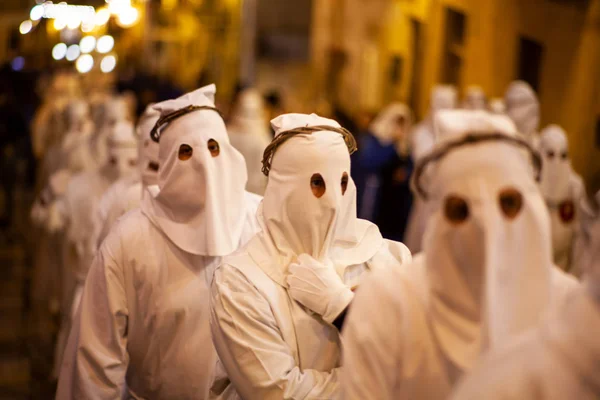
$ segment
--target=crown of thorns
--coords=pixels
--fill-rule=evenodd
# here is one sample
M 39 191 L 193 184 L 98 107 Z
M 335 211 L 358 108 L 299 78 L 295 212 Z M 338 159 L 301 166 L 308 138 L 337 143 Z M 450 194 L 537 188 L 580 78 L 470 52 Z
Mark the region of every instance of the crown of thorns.
M 216 112 L 222 117 L 221 113 L 216 107 L 210 106 L 190 105 L 170 113 L 158 119 L 150 133 L 150 137 L 154 142 L 159 143 L 160 138 L 163 127 L 178 118 L 189 113 L 200 110 L 211 110 Z
M 427 155 L 416 165 L 413 177 L 413 185 L 416 192 L 426 201 L 430 194 L 423 188 L 422 181 L 422 177 L 425 170 L 430 163 L 438 161 L 449 153 L 457 148 L 468 145 L 472 145 L 489 142 L 504 142 L 524 149 L 529 153 L 535 172 L 535 179 L 539 182 L 542 164 L 540 156 L 531 146 L 528 142 L 521 138 L 509 136 L 505 134 L 497 132 L 489 133 L 480 133 L 474 132 L 468 134 L 462 138 L 451 142 L 433 151 Z
M 271 162 L 277 148 L 294 136 L 302 134 L 311 134 L 315 132 L 330 131 L 341 134 L 350 154 L 353 154 L 357 149 L 357 144 L 355 139 L 351 132 L 344 128 L 325 125 L 314 126 L 300 127 L 281 132 L 273 140 L 266 148 L 263 155 L 262 166 L 263 164 L 262 171 L 264 175 L 268 176 L 271 168 Z

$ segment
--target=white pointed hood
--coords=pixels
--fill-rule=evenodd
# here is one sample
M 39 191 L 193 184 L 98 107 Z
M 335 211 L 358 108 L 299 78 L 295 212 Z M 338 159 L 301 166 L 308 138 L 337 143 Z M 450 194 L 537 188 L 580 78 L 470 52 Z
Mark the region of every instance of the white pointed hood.
M 540 118 L 540 105 L 536 94 L 530 85 L 523 81 L 515 81 L 510 84 L 505 94 L 506 113 L 512 119 L 516 126 L 518 132 L 524 135 L 530 140 L 533 140 L 532 136 L 536 134 L 539 128 Z
M 368 222 L 356 218 L 356 189 L 350 177 L 350 157 L 348 148 L 341 133 L 326 130 L 295 135 L 277 148 L 272 159 L 268 182 L 262 206 L 258 213 L 263 232 L 260 234 L 267 256 L 279 271 L 271 271 L 270 276 L 283 274 L 290 262 L 296 261 L 299 254 L 307 254 L 322 262 L 331 262 L 345 267 L 367 261 L 380 249 L 383 240 L 376 226 Z M 283 132 L 302 127 L 325 126 L 340 128 L 338 122 L 312 114 L 285 114 L 274 119 L 272 124 L 277 136 Z M 346 186 L 344 177 L 348 178 Z
M 152 140 L 150 136 L 150 132 L 160 117 L 160 112 L 153 108 L 153 103 L 145 109 L 138 122 L 136 129 L 136 133 L 138 137 L 139 165 L 142 183 L 145 187 L 158 184 L 159 154 L 159 144 Z
M 570 198 L 570 183 L 572 172 L 568 151 L 568 145 L 566 133 L 559 125 L 550 125 L 543 130 L 540 135 L 540 151 L 542 159 L 542 171 L 540 185 L 542 193 L 547 202 L 552 206 L 557 206 L 562 201 Z
M 142 197 L 142 210 L 154 224 L 158 226 L 173 243 L 188 253 L 207 256 L 224 256 L 234 251 L 239 245 L 245 222 L 246 208 L 245 200 L 246 168 L 243 157 L 230 144 L 223 120 L 217 111 L 210 109 L 202 109 L 187 112 L 160 128 L 158 187 L 154 186 L 148 189 L 151 195 Z M 176 99 L 157 104 L 153 107 L 160 112 L 162 118 L 190 106 L 214 107 L 215 85 L 209 85 Z
M 493 141 L 465 144 L 447 151 L 442 157 L 430 162 L 425 176 L 421 181 L 428 194 L 428 200 L 435 211 L 429 221 L 424 240 L 425 263 L 430 295 L 430 305 L 434 330 L 444 352 L 455 364 L 463 368 L 469 368 L 482 351 L 502 344 L 515 334 L 535 325 L 549 301 L 552 260 L 549 216 L 535 180 L 529 153 L 520 146 L 503 141 Z M 439 139 L 434 151 L 464 139 L 465 135 L 481 136 L 494 133 L 513 138 L 517 136 L 514 126 L 508 118 L 481 111 L 445 111 L 437 115 L 435 123 Z

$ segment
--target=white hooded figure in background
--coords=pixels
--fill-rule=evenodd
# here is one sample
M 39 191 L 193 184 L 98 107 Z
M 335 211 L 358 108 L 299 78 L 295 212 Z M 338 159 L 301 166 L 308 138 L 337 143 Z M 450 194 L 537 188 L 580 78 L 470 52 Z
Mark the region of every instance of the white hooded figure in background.
M 486 95 L 482 87 L 478 86 L 469 86 L 466 90 L 465 99 L 464 97 L 462 107 L 468 110 L 486 110 L 488 107 Z
M 102 167 L 108 160 L 108 146 L 109 137 L 118 123 L 131 121 L 129 110 L 125 98 L 118 96 L 103 96 L 98 104 L 95 104 L 92 110 L 92 117 L 95 125 L 93 133 L 72 148 L 67 157 L 69 163 L 68 168 L 74 173 L 80 171 L 91 171 Z
M 530 144 L 536 149 L 539 143 L 538 131 L 540 122 L 540 106 L 539 101 L 535 92 L 529 84 L 523 81 L 514 81 L 509 86 L 504 97 L 506 109 L 506 113 L 512 120 L 515 124 L 518 132 L 523 135 Z
M 248 182 L 246 188 L 250 192 L 263 195 L 265 190 L 267 179 L 261 171 L 263 154 L 265 149 L 270 143 L 270 133 L 266 119 L 266 114 L 261 94 L 255 89 L 246 89 L 240 93 L 234 109 L 232 118 L 227 128 L 231 144 L 245 157 L 248 176 Z
M 562 400 L 566 399 L 591 400 L 600 398 L 600 377 L 599 373 L 600 354 L 600 221 L 596 221 L 593 228 L 590 246 L 591 256 L 586 267 L 586 278 L 580 288 L 569 296 L 562 306 L 538 325 L 536 329 L 523 336 L 506 348 L 488 355 L 459 385 L 452 397 L 453 400 L 539 400 Z
M 436 126 L 445 133 L 428 162 L 415 169 L 415 187 L 418 194 L 435 205 L 435 211 L 428 224 L 423 252 L 407 268 L 378 271 L 360 288 L 349 314 L 344 331 L 344 373 L 342 383 L 345 399 L 445 399 L 463 373 L 469 371 L 482 353 L 502 345 L 516 335 L 535 325 L 543 313 L 562 301 L 568 292 L 577 286 L 577 281 L 553 266 L 548 214 L 534 178 L 534 171 L 527 155 L 536 156 L 523 139 L 518 139 L 514 126 L 507 117 L 492 115 L 482 111 L 447 111 L 436 116 Z
M 211 324 L 213 339 L 220 359 L 233 386 L 222 382 L 212 387 L 215 394 L 235 399 L 235 390 L 243 399 L 332 399 L 338 396 L 341 347 L 339 328 L 348 305 L 354 296 L 351 289 L 360 284 L 364 272 L 376 269 L 398 266 L 410 260 L 410 252 L 400 243 L 384 240 L 374 224 L 356 218 L 356 189 L 350 177 L 350 154 L 353 138 L 335 121 L 312 114 L 285 114 L 274 119 L 272 125 L 276 133 L 264 170 L 268 175 L 267 188 L 258 215 L 262 230 L 240 251 L 226 258 L 215 273 L 211 293 Z
M 437 85 L 432 89 L 429 114 L 420 122 L 413 127 L 412 135 L 412 153 L 413 159 L 416 163 L 434 147 L 435 141 L 433 127 L 433 123 L 435 116 L 439 111 L 457 108 L 457 92 L 455 87 L 450 85 Z
M 158 184 L 158 174 L 159 164 L 158 160 L 159 144 L 150 139 L 150 133 L 161 114 L 150 104 L 140 118 L 136 131 L 138 138 L 138 162 L 139 172 L 120 179 L 111 186 L 103 195 L 98 207 L 96 230 L 94 242 L 100 247 L 101 243 L 108 234 L 112 226 L 117 219 L 131 210 L 140 206 L 142 197 L 147 187 Z
M 581 202 L 586 200 L 585 186 L 582 179 L 572 168 L 568 151 L 568 140 L 565 132 L 560 126 L 550 125 L 541 132 L 539 148 L 542 159 L 542 170 L 540 188 L 550 212 L 554 261 L 563 270 L 570 271 L 572 266 L 574 242 L 579 234 Z
M 137 146 L 133 125 L 129 122 L 118 122 L 108 138 L 108 160 L 102 168 L 77 174 L 69 182 L 65 194 L 59 201 L 58 208 L 64 228 L 64 243 L 61 270 L 61 326 L 57 342 L 55 360 L 55 373 L 58 372 L 74 312 L 76 311 L 88 270 L 97 250 L 94 238 L 97 208 L 104 192 L 119 178 L 135 173 L 138 161 Z
M 214 270 L 223 257 L 244 244 L 257 230 L 256 211 L 260 198 L 245 191 L 246 177 L 243 157 L 230 145 L 224 123 L 214 105 L 215 85 L 210 85 L 175 99 L 154 105 L 162 116 L 153 130 L 153 139 L 159 141 L 159 169 L 158 186 L 149 187 L 140 209 L 132 210 L 115 224 L 99 250 L 90 270 L 62 366 L 57 395 L 57 399 L 116 399 L 122 397 L 140 399 L 207 399 L 217 361 L 217 356 L 210 337 L 209 318 L 209 288 Z
M 412 138 L 412 156 L 415 164 L 433 149 L 436 139 L 434 129 L 434 119 L 436 114 L 441 111 L 456 108 L 457 104 L 457 94 L 456 90 L 453 86 L 445 85 L 439 85 L 432 90 L 431 110 L 428 116 L 413 129 Z M 409 218 L 404 238 L 404 242 L 413 254 L 415 254 L 421 251 L 424 232 L 428 217 L 430 213 L 422 200 L 417 196 L 415 196 Z

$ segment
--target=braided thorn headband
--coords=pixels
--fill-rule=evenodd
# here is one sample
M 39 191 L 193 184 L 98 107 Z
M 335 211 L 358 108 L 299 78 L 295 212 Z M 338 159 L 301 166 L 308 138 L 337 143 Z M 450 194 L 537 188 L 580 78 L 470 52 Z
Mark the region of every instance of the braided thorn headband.
M 353 154 L 357 149 L 357 144 L 355 139 L 351 132 L 344 128 L 325 125 L 314 126 L 300 127 L 292 129 L 279 133 L 265 149 L 263 156 L 262 165 L 263 163 L 262 171 L 265 176 L 268 176 L 271 168 L 271 162 L 277 148 L 283 144 L 284 142 L 297 135 L 304 134 L 311 134 L 315 132 L 330 131 L 341 134 L 350 154 Z
M 211 110 L 216 112 L 222 117 L 221 113 L 216 107 L 208 106 L 189 105 L 183 108 L 179 109 L 159 118 L 152 130 L 151 129 L 150 136 L 154 142 L 159 143 L 162 128 L 174 120 L 182 116 L 198 110 Z
M 429 195 L 422 185 L 421 180 L 423 174 L 426 168 L 430 163 L 438 161 L 448 153 L 462 146 L 471 145 L 494 141 L 499 142 L 505 142 L 524 149 L 530 154 L 532 163 L 535 170 L 535 179 L 539 182 L 542 164 L 540 155 L 532 147 L 528 142 L 521 138 L 517 137 L 508 136 L 502 133 L 479 133 L 476 132 L 468 134 L 463 138 L 450 142 L 425 156 L 416 166 L 413 177 L 413 185 L 415 190 L 424 200 L 428 199 Z

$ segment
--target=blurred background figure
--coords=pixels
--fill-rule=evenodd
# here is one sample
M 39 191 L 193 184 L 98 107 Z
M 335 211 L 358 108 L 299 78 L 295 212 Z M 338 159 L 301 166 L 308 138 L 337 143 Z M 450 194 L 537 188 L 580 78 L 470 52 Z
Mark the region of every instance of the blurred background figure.
M 487 110 L 488 106 L 486 95 L 482 87 L 478 86 L 469 86 L 466 91 L 465 96 L 463 100 L 462 107 L 469 110 Z
M 271 136 L 267 119 L 267 114 L 261 93 L 254 89 L 243 89 L 234 101 L 232 112 L 227 127 L 228 132 L 231 144 L 245 157 L 248 174 L 248 180 L 246 186 L 246 190 L 253 193 L 263 195 L 266 185 L 266 176 L 261 172 L 263 155 L 265 148 L 271 143 Z
M 433 88 L 431 95 L 430 109 L 428 114 L 425 119 L 415 126 L 412 132 L 412 156 L 413 162 L 417 163 L 432 150 L 435 144 L 434 119 L 437 113 L 444 110 L 453 109 L 457 107 L 457 93 L 455 87 L 447 85 L 439 85 Z M 424 203 L 417 198 L 410 212 L 408 223 L 403 241 L 414 254 L 420 252 L 422 248 L 422 240 L 429 214 Z
M 510 84 L 505 94 L 506 113 L 512 119 L 516 126 L 519 133 L 523 135 L 536 149 L 539 144 L 539 137 L 538 133 L 540 121 L 540 105 L 536 94 L 530 85 L 523 81 L 515 81 Z
M 357 205 L 359 218 L 370 220 L 378 225 L 383 236 L 389 240 L 402 241 L 412 200 L 409 184 L 413 164 L 410 156 L 409 137 L 412 120 L 411 110 L 403 103 L 393 103 L 382 110 L 373 121 L 366 132 L 359 137 L 358 151 L 353 157 L 353 173 L 357 188 Z
M 492 98 L 489 102 L 488 108 L 489 107 L 489 112 L 496 114 L 505 114 L 506 112 L 506 105 L 503 98 Z
M 564 130 L 559 125 L 550 125 L 541 131 L 539 149 L 542 159 L 542 167 L 540 187 L 550 213 L 554 261 L 560 268 L 566 271 L 571 271 L 574 266 L 574 243 L 581 235 L 581 213 L 587 201 L 585 187 L 582 178 L 572 168 L 569 154 L 567 136 Z

